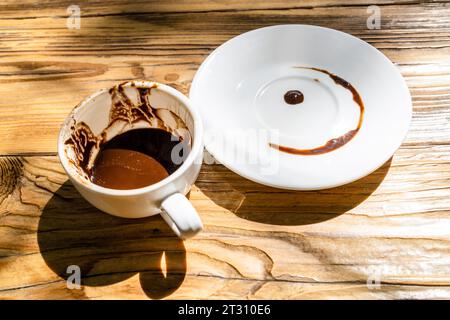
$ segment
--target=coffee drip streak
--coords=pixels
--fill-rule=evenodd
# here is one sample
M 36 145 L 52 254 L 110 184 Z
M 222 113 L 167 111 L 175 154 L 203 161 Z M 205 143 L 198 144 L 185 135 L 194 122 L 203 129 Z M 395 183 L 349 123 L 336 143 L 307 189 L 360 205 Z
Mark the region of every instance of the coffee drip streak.
M 329 76 L 336 84 L 341 86 L 348 90 L 352 93 L 353 101 L 358 104 L 360 110 L 360 114 L 358 122 L 357 127 L 340 136 L 336 138 L 331 139 L 321 146 L 315 148 L 309 149 L 300 149 L 284 146 L 278 145 L 273 143 L 269 143 L 269 146 L 280 151 L 292 154 L 299 155 L 317 155 L 327 153 L 335 150 L 341 147 L 350 141 L 357 134 L 361 127 L 363 121 L 364 109 L 364 104 L 360 95 L 356 89 L 349 82 L 338 76 L 326 70 L 318 68 L 310 67 L 297 67 L 295 68 L 308 69 L 323 73 Z
M 86 123 L 82 122 L 78 122 L 71 127 L 72 131 L 71 137 L 65 141 L 65 145 L 71 145 L 74 151 L 76 157 L 77 163 L 73 163 L 81 168 L 85 174 L 90 175 L 89 163 L 94 147 L 99 147 L 100 143 L 98 138 L 92 132 L 90 128 Z M 69 156 L 68 158 L 72 163 L 73 161 Z
M 157 120 L 159 125 L 163 126 L 167 130 L 162 120 L 157 116 L 156 111 L 148 102 L 146 96 L 150 94 L 152 89 L 157 87 L 156 83 L 150 88 L 145 88 L 137 87 L 135 83 L 131 83 L 130 87 L 137 88 L 139 100 L 136 106 L 124 92 L 124 87 L 125 83 L 116 86 L 110 89 L 109 92 L 111 96 L 112 104 L 109 118 L 109 123 L 105 130 L 112 126 L 113 122 L 120 120 L 125 121 L 131 124 L 143 120 L 151 124 L 153 119 Z

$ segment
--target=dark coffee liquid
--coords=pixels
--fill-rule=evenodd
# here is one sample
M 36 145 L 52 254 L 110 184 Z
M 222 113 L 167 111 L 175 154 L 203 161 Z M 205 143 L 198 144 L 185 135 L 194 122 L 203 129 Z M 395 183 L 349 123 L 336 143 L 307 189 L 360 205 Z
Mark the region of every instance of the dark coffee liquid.
M 102 145 L 91 172 L 91 181 L 96 184 L 104 187 L 116 189 L 130 189 L 141 188 L 155 183 L 163 179 L 174 172 L 182 163 L 187 156 L 189 149 L 179 140 L 170 133 L 160 129 L 138 129 L 129 131 L 115 137 L 109 141 Z
M 284 99 L 287 104 L 293 105 L 301 103 L 304 101 L 304 96 L 302 92 L 298 90 L 290 90 L 286 92 L 284 96 Z

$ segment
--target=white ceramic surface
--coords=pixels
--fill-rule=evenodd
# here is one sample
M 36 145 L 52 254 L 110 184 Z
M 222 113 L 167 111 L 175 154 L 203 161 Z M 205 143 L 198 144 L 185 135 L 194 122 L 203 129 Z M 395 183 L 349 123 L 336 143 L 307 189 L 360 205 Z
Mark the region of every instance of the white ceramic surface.
M 93 134 L 100 136 L 102 132 L 107 132 L 108 140 L 121 133 L 132 129 L 150 127 L 157 127 L 157 122 L 138 121 L 131 124 L 126 121 L 115 121 L 112 126 L 108 126 L 112 102 L 112 98 L 109 90 L 102 90 L 88 97 L 76 107 L 66 119 L 61 128 L 58 141 L 58 152 L 60 160 L 71 181 L 75 187 L 85 199 L 100 210 L 116 216 L 128 218 L 136 218 L 145 217 L 161 213 L 164 219 L 172 228 L 177 235 L 183 238 L 191 237 L 202 229 L 202 223 L 197 213 L 185 196 L 196 179 L 199 173 L 203 157 L 203 127 L 197 110 L 193 108 L 188 98 L 178 91 L 168 86 L 152 82 L 139 81 L 122 84 L 125 92 L 134 104 L 137 97 L 136 87 L 151 88 L 147 98 L 149 102 L 157 111 L 160 118 L 164 120 L 166 126 L 172 126 L 175 131 L 179 129 L 173 119 L 173 113 L 182 120 L 183 126 L 188 128 L 191 141 L 191 150 L 184 162 L 177 170 L 166 178 L 152 185 L 143 188 L 128 190 L 120 190 L 105 188 L 92 183 L 83 173 L 76 164 L 74 152 L 70 146 L 65 143 L 74 131 L 74 127 L 76 123 L 84 122 L 89 126 Z
M 412 109 L 410 93 L 397 68 L 379 51 L 364 41 L 342 32 L 322 27 L 305 25 L 281 25 L 254 30 L 235 37 L 214 50 L 203 63 L 194 78 L 189 97 L 200 110 L 205 128 L 205 145 L 214 158 L 235 172 L 251 180 L 271 186 L 289 189 L 306 190 L 330 188 L 351 182 L 371 173 L 385 163 L 402 143 L 410 124 Z M 356 128 L 361 113 L 350 91 L 339 85 L 328 75 L 318 71 L 298 67 L 320 68 L 328 71 L 348 81 L 358 92 L 364 103 L 363 123 L 359 131 L 348 143 L 333 151 L 317 155 L 294 155 L 269 147 L 269 143 L 300 149 L 308 149 L 322 146 L 328 141 Z M 300 90 L 304 95 L 304 103 L 289 106 L 282 98 L 287 90 Z

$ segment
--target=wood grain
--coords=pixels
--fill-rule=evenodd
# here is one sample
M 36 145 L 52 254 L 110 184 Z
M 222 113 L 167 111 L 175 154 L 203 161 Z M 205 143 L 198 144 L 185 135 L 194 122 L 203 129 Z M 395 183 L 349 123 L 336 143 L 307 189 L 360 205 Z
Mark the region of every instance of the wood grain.
M 298 2 L 264 2 L 257 4 L 241 4 L 237 1 L 225 2 L 187 2 L 183 5 L 176 2 L 132 2 L 110 1 L 106 4 L 100 1 L 79 2 L 82 11 L 81 30 L 66 29 L 66 9 L 70 1 L 49 1 L 38 5 L 30 3 L 31 10 L 22 10 L 15 1 L 8 1 L 0 7 L 0 38 L 0 111 L 0 153 L 13 155 L 34 152 L 47 153 L 56 151 L 55 139 L 60 124 L 73 106 L 90 93 L 124 80 L 144 78 L 169 83 L 187 94 L 192 77 L 202 60 L 216 47 L 233 36 L 252 29 L 269 25 L 287 23 L 301 23 L 321 25 L 349 32 L 374 45 L 398 65 L 410 88 L 414 102 L 414 118 L 406 144 L 445 143 L 450 140 L 450 110 L 450 4 L 443 2 L 380 2 L 382 10 L 382 30 L 370 30 L 366 28 L 367 10 L 366 1 L 347 2 L 337 5 L 332 1 L 316 1 L 298 6 Z
M 228 299 L 393 299 L 450 298 L 450 81 L 450 4 L 446 1 L 376 1 L 382 11 L 381 30 L 366 29 L 367 8 L 373 1 L 362 0 L 266 1 L 124 1 L 76 1 L 82 10 L 81 30 L 66 29 L 67 7 L 74 3 L 68 0 L 20 1 L 5 0 L 0 8 L 0 299 L 163 299 L 189 298 Z M 254 28 L 285 23 L 315 24 L 345 31 L 366 40 L 387 55 L 398 67 L 405 78 L 412 94 L 414 108 L 413 121 L 407 139 L 391 160 L 371 175 L 346 186 L 315 192 L 293 192 L 265 187 L 244 179 L 220 165 L 203 165 L 200 176 L 189 196 L 204 221 L 205 229 L 198 237 L 184 242 L 177 239 L 159 217 L 136 220 L 119 219 L 100 212 L 84 201 L 69 182 L 55 155 L 57 131 L 66 114 L 84 97 L 98 89 L 131 79 L 150 79 L 167 83 L 186 93 L 197 67 L 213 49 L 231 37 Z M 83 277 L 81 290 L 71 290 L 66 287 L 67 265 L 80 265 Z M 367 285 L 368 279 L 381 281 L 380 287 Z
M 3 191 L 0 207 L 0 297 L 9 298 L 176 298 L 450 298 L 450 240 L 448 233 L 450 226 L 450 187 L 450 145 L 429 148 L 403 147 L 391 161 L 371 175 L 347 186 L 316 192 L 293 192 L 265 187 L 242 178 L 219 165 L 204 165 L 200 176 L 189 197 L 205 222 L 205 230 L 199 236 L 184 243 L 176 238 L 158 216 L 137 221 L 115 218 L 93 208 L 77 193 L 67 179 L 56 157 L 1 157 L 2 179 L 10 182 L 9 171 L 18 181 Z M 83 276 L 82 290 L 66 289 L 67 265 L 80 265 Z M 380 275 L 381 289 L 369 289 L 366 283 L 368 278 Z M 161 259 L 165 261 L 165 267 L 161 268 Z

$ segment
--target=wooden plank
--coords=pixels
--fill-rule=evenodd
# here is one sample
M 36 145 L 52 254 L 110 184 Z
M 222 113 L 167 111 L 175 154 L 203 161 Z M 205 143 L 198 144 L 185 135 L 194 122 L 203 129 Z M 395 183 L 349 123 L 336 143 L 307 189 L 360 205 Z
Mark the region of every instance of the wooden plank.
M 292 3 L 281 2 L 244 4 L 215 2 L 208 1 L 207 7 L 202 7 L 199 1 L 190 2 L 184 6 L 173 2 L 150 2 L 147 8 L 141 1 L 128 6 L 124 1 L 113 1 L 108 6 L 96 0 L 85 9 L 92 13 L 83 17 L 81 30 L 67 30 L 66 25 L 66 2 L 49 1 L 29 6 L 34 10 L 21 10 L 19 18 L 16 2 L 9 1 L 0 6 L 0 96 L 0 154 L 54 153 L 56 149 L 56 137 L 60 124 L 70 109 L 84 97 L 97 90 L 124 80 L 145 78 L 167 83 L 187 94 L 193 75 L 203 59 L 218 45 L 237 34 L 263 26 L 285 23 L 299 23 L 316 24 L 346 31 L 368 41 L 381 50 L 398 65 L 410 88 L 414 102 L 414 118 L 406 143 L 410 145 L 419 144 L 447 144 L 450 140 L 450 60 L 450 7 L 448 3 L 424 3 L 408 2 L 392 4 L 390 0 L 382 2 L 382 30 L 366 30 L 367 8 L 366 1 L 348 2 L 330 9 L 334 2 L 319 0 L 299 8 Z M 136 10 L 142 4 L 142 11 Z
M 83 200 L 70 183 L 55 156 L 0 157 L 0 298 L 73 298 L 92 299 L 115 298 L 229 298 L 233 299 L 276 298 L 450 298 L 450 202 L 450 145 L 405 147 L 399 150 L 391 161 L 371 175 L 356 182 L 339 188 L 314 192 L 295 192 L 265 187 L 242 178 L 219 165 L 204 165 L 199 178 L 189 195 L 205 223 L 205 231 L 193 239 L 183 242 L 175 238 L 159 216 L 136 220 L 119 219 L 102 213 Z M 82 290 L 68 290 L 65 283 L 67 265 L 80 265 L 84 277 Z M 381 288 L 367 287 L 368 277 L 381 280 Z
M 217 1 L 191 0 L 137 0 L 132 2 L 125 0 L 117 0 L 105 2 L 100 0 L 78 0 L 76 3 L 80 8 L 84 16 L 100 16 L 127 13 L 183 13 L 187 12 L 194 13 L 221 12 L 238 12 L 258 10 L 281 10 L 304 9 L 327 8 L 339 8 L 355 6 L 362 6 L 366 7 L 370 5 L 376 4 L 380 6 L 391 5 L 404 5 L 419 4 L 421 1 L 403 0 L 380 0 L 376 1 L 364 0 L 347 0 L 338 2 L 331 0 L 315 0 L 309 1 L 287 0 L 255 1 L 241 1 L 237 0 Z M 69 0 L 48 0 L 37 3 L 33 0 L 23 0 L 19 3 L 13 0 L 4 0 L 0 5 L 0 9 L 3 13 L 2 18 L 11 19 L 34 19 L 35 17 L 52 16 L 67 16 L 66 8 L 74 4 L 74 2 Z M 434 3 L 444 3 L 447 1 L 432 1 L 427 2 Z M 29 8 L 32 10 L 23 10 L 23 8 Z
M 0 154 L 21 156 L 0 156 L 0 299 L 95 299 L 188 298 L 271 299 L 386 298 L 393 299 L 450 298 L 450 124 L 450 3 L 446 1 L 381 0 L 376 2 L 381 8 L 382 28 L 369 31 L 366 26 L 368 0 L 316 1 L 277 0 L 256 2 L 181 0 L 174 1 L 148 0 L 77 1 L 82 13 L 81 30 L 67 30 L 66 24 L 68 1 L 3 0 L 0 7 Z M 125 80 L 145 78 L 167 83 L 186 93 L 198 66 L 213 49 L 233 36 L 258 27 L 287 23 L 315 24 L 348 32 L 374 45 L 396 64 L 405 78 L 413 97 L 414 110 L 412 126 L 406 140 L 391 161 L 371 175 L 351 184 L 333 189 L 314 192 L 293 192 L 265 187 L 244 179 L 219 165 L 204 165 L 199 178 L 190 194 L 190 199 L 201 215 L 206 228 L 198 237 L 184 242 L 177 239 L 159 216 L 136 220 L 119 219 L 102 213 L 83 200 L 70 184 L 55 155 L 57 131 L 66 114 L 84 97 L 97 90 Z M 82 290 L 69 290 L 66 285 L 67 265 L 78 264 L 84 273 Z M 368 279 L 381 281 L 381 287 L 367 285 Z

